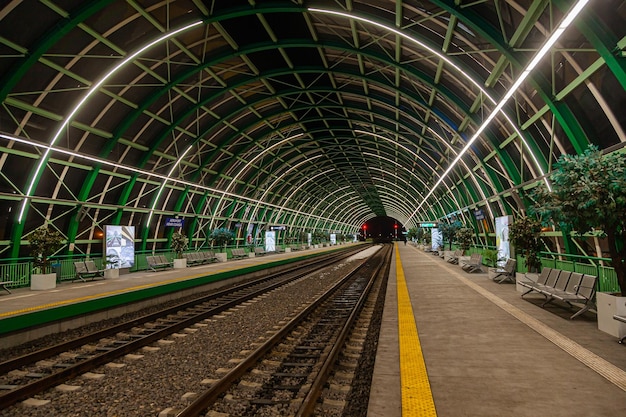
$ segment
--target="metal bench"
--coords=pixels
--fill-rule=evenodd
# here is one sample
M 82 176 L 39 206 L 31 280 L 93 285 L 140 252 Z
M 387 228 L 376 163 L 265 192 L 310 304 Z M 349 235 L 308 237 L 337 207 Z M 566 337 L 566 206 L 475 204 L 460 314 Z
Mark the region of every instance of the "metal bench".
M 76 278 L 84 282 L 88 279 L 104 278 L 104 271 L 97 268 L 94 261 L 86 260 L 84 261 L 78 261 L 73 263 L 75 268 Z
M 254 251 L 256 256 L 262 256 L 266 254 L 267 253 L 264 248 L 259 247 L 255 247 Z
M 172 267 L 172 262 L 168 261 L 166 257 L 163 255 L 156 255 L 152 256 L 146 256 L 146 260 L 149 268 L 154 271 L 156 271 L 160 268 L 166 269 L 170 267 Z
M 465 261 L 462 261 L 461 266 L 462 269 L 470 273 L 477 272 L 483 272 L 482 267 L 482 255 L 476 253 L 471 255 L 469 260 Z
M 6 287 L 9 285 L 13 284 L 13 281 L 9 280 L 5 280 L 5 281 L 0 282 L 0 288 L 10 294 L 11 294 L 11 291 Z
M 463 255 L 463 251 L 461 250 L 455 250 L 453 253 L 449 254 L 445 260 L 450 263 L 454 264 L 458 264 L 459 258 L 459 257 Z
M 502 268 L 490 268 L 489 271 L 493 273 L 492 279 L 498 283 L 501 283 L 506 281 L 510 281 L 514 283 L 516 282 L 516 275 L 515 277 L 516 269 L 516 260 L 509 258 L 505 264 Z
M 626 323 L 626 316 L 615 315 L 614 314 L 613 319 L 621 322 Z M 621 344 L 625 342 L 626 340 L 626 335 L 617 340 L 619 341 L 617 342 Z
M 597 280 L 597 276 L 583 274 L 544 267 L 536 282 L 519 280 L 518 284 L 529 289 L 521 297 L 535 291 L 545 297 L 545 302 L 541 305 L 544 307 L 554 301 L 560 301 L 565 303 L 572 308 L 575 303 L 583 306 L 569 318 L 572 319 L 582 314 L 590 309 L 594 305 L 595 291 Z
M 241 259 L 247 257 L 247 253 L 246 253 L 245 249 L 241 248 L 231 249 L 231 254 L 234 259 Z

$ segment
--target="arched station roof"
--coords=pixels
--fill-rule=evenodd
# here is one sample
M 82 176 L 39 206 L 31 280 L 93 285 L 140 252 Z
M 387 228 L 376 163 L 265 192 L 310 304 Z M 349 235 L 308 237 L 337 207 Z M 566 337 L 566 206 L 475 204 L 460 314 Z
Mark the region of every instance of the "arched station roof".
M 168 240 L 163 219 L 179 215 L 197 247 L 214 228 L 283 225 L 295 230 L 355 233 L 364 222 L 376 216 L 392 216 L 409 229 L 420 221 L 455 216 L 474 223 L 473 211 L 481 210 L 490 224 L 498 216 L 524 210 L 524 191 L 541 181 L 561 154 L 582 152 L 590 142 L 607 151 L 622 149 L 626 117 L 626 5 L 623 1 L 525 0 L 320 0 L 316 1 L 104 0 L 87 2 L 70 0 L 11 0 L 0 7 L 0 186 L 0 205 L 3 221 L 0 250 L 4 257 L 17 256 L 29 233 L 46 222 L 66 236 L 70 251 L 100 251 L 98 233 L 105 224 L 137 225 L 144 248 L 153 248 Z M 534 57 L 542 57 L 535 68 L 529 69 Z

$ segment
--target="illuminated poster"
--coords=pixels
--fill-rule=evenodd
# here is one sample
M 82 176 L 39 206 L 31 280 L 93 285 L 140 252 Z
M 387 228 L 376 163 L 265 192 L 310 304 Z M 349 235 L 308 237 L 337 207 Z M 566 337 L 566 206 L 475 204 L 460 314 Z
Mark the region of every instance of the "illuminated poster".
M 275 236 L 276 232 L 272 231 L 266 231 L 265 234 L 265 251 L 268 252 L 272 252 L 276 251 L 276 238 Z
M 115 264 L 108 264 L 106 268 L 133 268 L 135 260 L 134 242 L 135 226 L 119 226 L 105 225 L 105 252 L 107 257 L 110 262 L 115 262 Z
M 508 258 L 511 258 L 511 250 L 509 240 L 509 225 L 512 220 L 512 216 L 504 216 L 495 218 L 496 242 L 496 247 L 498 251 L 498 257 L 499 261 L 498 264 L 504 264 Z
M 332 233 L 334 234 L 330 234 L 330 241 L 331 245 L 336 245 L 336 234 Z
M 441 247 L 443 247 L 443 237 L 441 231 L 438 230 L 438 228 L 432 228 L 431 231 L 431 247 L 433 251 L 437 250 Z

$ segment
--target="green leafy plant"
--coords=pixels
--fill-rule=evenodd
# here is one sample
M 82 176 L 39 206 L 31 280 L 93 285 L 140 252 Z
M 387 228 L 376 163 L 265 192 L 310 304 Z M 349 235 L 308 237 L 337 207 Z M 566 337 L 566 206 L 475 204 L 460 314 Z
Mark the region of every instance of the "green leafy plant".
M 552 191 L 543 184 L 532 193 L 536 201 L 535 209 L 543 220 L 550 220 L 564 231 L 572 230 L 579 235 L 592 231 L 601 231 L 606 239 L 622 297 L 626 295 L 626 154 L 615 152 L 603 156 L 596 146 L 591 145 L 581 155 L 562 155 L 555 165 L 550 177 Z
M 189 239 L 184 233 L 180 232 L 174 232 L 172 235 L 170 245 L 171 249 L 175 252 L 178 259 L 182 259 L 183 255 L 183 251 L 188 248 Z
M 449 242 L 449 250 L 452 250 L 452 244 L 455 239 L 456 235 L 458 231 L 462 226 L 461 222 L 457 220 L 451 223 L 439 223 L 439 229 L 441 232 L 443 241 L 445 247 L 445 242 Z
M 227 245 L 234 237 L 234 233 L 226 228 L 220 228 L 213 230 L 209 237 L 214 241 L 215 245 L 219 247 L 223 247 Z
M 63 237 L 57 230 L 51 230 L 46 226 L 42 226 L 32 232 L 28 237 L 28 241 L 31 248 L 31 255 L 34 259 L 34 266 L 39 269 L 43 274 L 51 272 L 50 266 L 51 262 L 50 257 L 63 246 Z
M 318 244 L 328 240 L 327 234 L 321 231 L 317 230 L 312 233 L 312 243 L 314 244 Z
M 471 228 L 463 227 L 458 229 L 456 233 L 456 238 L 460 248 L 465 255 L 465 251 L 469 250 L 473 242 L 474 231 Z
M 498 250 L 494 249 L 487 249 L 485 250 L 484 250 L 482 255 L 484 260 L 487 265 L 491 267 L 495 267 L 497 265 L 498 259 Z
M 540 235 L 541 231 L 541 222 L 537 219 L 525 216 L 517 219 L 509 226 L 509 239 L 516 249 L 520 251 L 526 259 L 525 263 L 529 272 L 537 271 L 541 268 L 541 264 L 538 253 L 541 247 Z

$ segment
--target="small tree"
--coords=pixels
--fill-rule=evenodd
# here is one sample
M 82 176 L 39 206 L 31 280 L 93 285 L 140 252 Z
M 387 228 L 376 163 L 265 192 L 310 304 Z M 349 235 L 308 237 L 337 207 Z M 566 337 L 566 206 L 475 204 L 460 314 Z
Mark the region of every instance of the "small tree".
M 449 250 L 452 250 L 452 244 L 456 236 L 457 232 L 462 226 L 461 222 L 457 220 L 451 223 L 439 223 L 439 230 L 441 231 L 444 248 L 445 246 L 445 241 L 449 242 Z
M 317 230 L 312 233 L 312 243 L 314 244 L 318 244 L 328 240 L 327 234 L 321 231 Z
M 220 228 L 213 230 L 209 237 L 214 241 L 216 246 L 221 247 L 225 247 L 229 241 L 231 241 L 234 237 L 234 233 L 226 228 Z
M 183 251 L 188 248 L 189 239 L 184 233 L 180 232 L 173 232 L 170 245 L 171 249 L 175 252 L 178 259 L 182 259 L 183 255 Z
M 51 230 L 46 226 L 42 226 L 32 232 L 28 237 L 29 244 L 31 248 L 31 255 L 34 259 L 34 266 L 40 269 L 43 274 L 51 272 L 50 267 L 51 262 L 50 257 L 63 246 L 63 237 L 57 230 Z
M 537 203 L 535 208 L 544 220 L 552 220 L 557 226 L 565 225 L 570 227 L 577 233 L 581 235 L 592 230 L 602 231 L 607 240 L 609 251 L 622 297 L 626 295 L 626 155 L 616 152 L 603 156 L 596 146 L 590 145 L 584 153 L 575 156 L 561 155 L 550 176 L 552 190 L 550 192 L 544 184 L 537 188 L 534 194 Z
M 415 227 L 411 228 L 410 228 L 407 233 L 407 239 L 412 240 L 420 240 L 418 236 L 418 231 L 419 229 Z
M 526 259 L 525 263 L 528 271 L 535 271 L 541 268 L 541 262 L 538 253 L 541 247 L 540 235 L 541 231 L 541 221 L 526 216 L 516 219 L 509 227 L 509 239 L 516 249 L 520 251 Z
M 473 242 L 474 231 L 471 228 L 463 227 L 456 232 L 456 238 L 461 250 L 463 251 L 463 254 L 465 254 L 465 251 L 469 250 Z
M 498 250 L 496 249 L 487 249 L 483 251 L 483 258 L 488 266 L 495 267 L 496 267 L 498 260 Z

